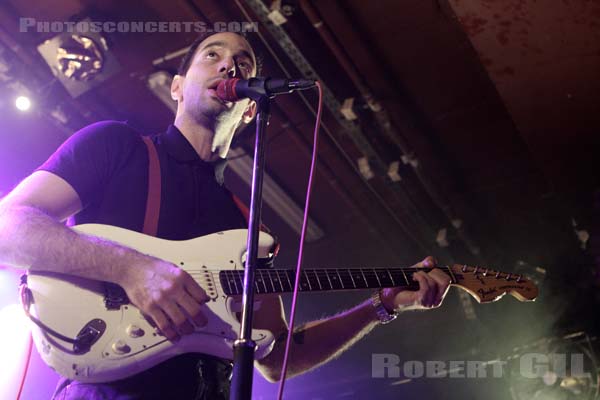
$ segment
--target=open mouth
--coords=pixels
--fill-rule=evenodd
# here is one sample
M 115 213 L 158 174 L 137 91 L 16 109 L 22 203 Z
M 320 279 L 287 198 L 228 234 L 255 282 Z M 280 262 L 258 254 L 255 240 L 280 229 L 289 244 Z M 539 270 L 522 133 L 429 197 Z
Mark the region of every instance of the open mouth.
M 227 101 L 222 100 L 217 94 L 217 88 L 218 84 L 223 80 L 221 79 L 216 81 L 208 87 L 208 92 L 216 99 L 227 108 L 229 109 L 229 108 L 233 107 L 233 102 Z

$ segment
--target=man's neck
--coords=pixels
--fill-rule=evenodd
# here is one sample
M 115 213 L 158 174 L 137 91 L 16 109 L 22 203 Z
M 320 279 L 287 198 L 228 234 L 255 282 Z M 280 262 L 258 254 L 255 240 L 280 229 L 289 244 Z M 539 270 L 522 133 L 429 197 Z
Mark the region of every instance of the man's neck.
M 214 161 L 220 157 L 217 153 L 212 152 L 212 145 L 214 134 L 214 130 L 200 124 L 190 121 L 186 118 L 181 117 L 177 117 L 174 122 L 174 124 L 188 141 L 192 146 L 200 158 L 201 159 L 208 162 Z

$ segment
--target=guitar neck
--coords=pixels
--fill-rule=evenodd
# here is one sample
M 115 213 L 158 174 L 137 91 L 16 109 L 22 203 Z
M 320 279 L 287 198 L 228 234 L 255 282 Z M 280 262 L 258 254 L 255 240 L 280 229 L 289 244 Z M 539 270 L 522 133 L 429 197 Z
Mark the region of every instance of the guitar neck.
M 299 287 L 300 292 L 327 291 L 396 287 L 418 290 L 418 283 L 412 279 L 414 273 L 420 271 L 430 272 L 430 268 L 356 268 L 352 269 L 302 269 Z M 256 269 L 254 288 L 256 294 L 284 293 L 293 291 L 295 280 L 295 270 L 287 269 Z M 218 273 L 222 289 L 226 295 L 241 295 L 243 288 L 244 270 L 222 270 Z M 454 279 L 449 267 L 438 267 L 451 276 L 454 284 Z

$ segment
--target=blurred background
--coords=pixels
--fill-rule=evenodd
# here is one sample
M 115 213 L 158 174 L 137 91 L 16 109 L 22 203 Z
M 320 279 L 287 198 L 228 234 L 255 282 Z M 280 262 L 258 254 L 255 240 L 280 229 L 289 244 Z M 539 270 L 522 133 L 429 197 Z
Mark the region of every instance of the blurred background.
M 431 253 L 443 264 L 469 264 L 529 275 L 540 287 L 540 295 L 534 303 L 521 303 L 509 296 L 496 303 L 480 305 L 465 293 L 453 288 L 441 309 L 405 314 L 392 323 L 379 328 L 330 364 L 287 382 L 286 399 L 380 398 L 385 399 L 594 399 L 598 396 L 597 361 L 598 306 L 600 301 L 600 211 L 598 154 L 600 133 L 600 2 L 593 0 L 567 0 L 548 2 L 532 0 L 175 0 L 169 1 L 1 0 L 0 9 L 0 197 L 45 160 L 70 134 L 93 122 L 107 119 L 122 120 L 148 134 L 163 132 L 172 121 L 174 106 L 167 89 L 186 48 L 198 34 L 193 31 L 68 33 L 27 25 L 32 21 L 174 21 L 256 23 L 251 43 L 264 60 L 263 76 L 318 78 L 324 87 L 324 113 L 304 266 L 309 267 L 408 267 Z M 276 98 L 268 133 L 266 197 L 263 218 L 284 244 L 276 266 L 294 266 L 309 166 L 316 101 L 314 91 Z M 27 359 L 26 329 L 15 308 L 19 272 L 4 267 L 0 271 L 1 352 L 3 360 L 2 398 L 15 398 Z M 507 361 L 501 378 L 372 378 L 372 355 L 378 353 L 395 354 L 403 361 L 452 360 Z M 527 352 L 546 354 L 583 354 L 586 378 L 548 371 L 543 377 L 524 379 L 513 361 Z M 250 125 L 236 137 L 225 179 L 229 188 L 247 202 L 254 128 Z M 366 299 L 369 293 L 359 291 L 302 295 L 299 311 L 301 322 L 332 314 Z M 43 364 L 33 348 L 21 399 L 49 399 L 58 376 Z M 255 375 L 254 398 L 274 399 L 277 388 Z

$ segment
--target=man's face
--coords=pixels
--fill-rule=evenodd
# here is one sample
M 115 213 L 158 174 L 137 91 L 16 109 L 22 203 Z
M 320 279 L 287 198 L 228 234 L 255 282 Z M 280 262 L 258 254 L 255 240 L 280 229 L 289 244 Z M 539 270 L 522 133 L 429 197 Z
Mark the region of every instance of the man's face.
M 218 33 L 206 38 L 198 47 L 185 77 L 181 77 L 181 86 L 177 92 L 179 107 L 183 107 L 183 111 L 196 122 L 218 128 L 218 124 L 238 124 L 250 102 L 246 99 L 235 103 L 225 103 L 216 96 L 216 87 L 220 80 L 234 77 L 242 79 L 247 79 L 256 75 L 256 61 L 254 53 L 248 42 L 240 35 L 232 33 Z

